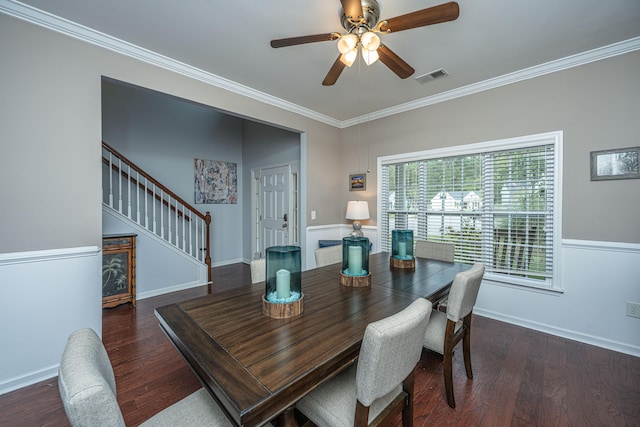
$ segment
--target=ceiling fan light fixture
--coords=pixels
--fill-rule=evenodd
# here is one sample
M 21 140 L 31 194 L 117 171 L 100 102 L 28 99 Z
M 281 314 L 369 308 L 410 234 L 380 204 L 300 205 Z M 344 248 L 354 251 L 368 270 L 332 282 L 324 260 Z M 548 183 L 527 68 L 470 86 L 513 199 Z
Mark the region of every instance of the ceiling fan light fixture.
M 363 48 L 369 51 L 375 51 L 379 48 L 380 44 L 380 39 L 378 35 L 370 31 L 368 31 L 361 35 L 361 41 Z
M 358 37 L 354 34 L 347 34 L 342 36 L 338 42 L 338 49 L 343 55 L 348 53 L 353 50 L 356 46 L 358 41 Z
M 378 50 L 372 50 L 362 49 L 361 52 L 363 58 L 366 64 L 369 66 L 374 63 L 379 59 L 379 55 L 377 51 Z
M 340 59 L 342 63 L 344 63 L 346 66 L 351 67 L 355 61 L 357 57 L 357 48 L 354 48 L 346 53 L 342 54 Z

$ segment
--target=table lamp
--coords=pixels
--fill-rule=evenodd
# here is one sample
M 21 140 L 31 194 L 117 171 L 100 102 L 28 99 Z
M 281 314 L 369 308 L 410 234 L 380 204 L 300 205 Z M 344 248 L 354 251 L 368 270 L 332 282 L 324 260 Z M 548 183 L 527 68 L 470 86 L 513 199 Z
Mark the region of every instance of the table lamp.
M 352 227 L 353 225 L 353 231 L 349 235 L 353 237 L 363 237 L 363 233 L 361 229 L 362 224 L 361 224 L 360 220 L 364 220 L 370 218 L 369 210 L 367 201 L 349 201 L 347 207 L 346 215 L 346 219 L 349 219 L 353 220 Z

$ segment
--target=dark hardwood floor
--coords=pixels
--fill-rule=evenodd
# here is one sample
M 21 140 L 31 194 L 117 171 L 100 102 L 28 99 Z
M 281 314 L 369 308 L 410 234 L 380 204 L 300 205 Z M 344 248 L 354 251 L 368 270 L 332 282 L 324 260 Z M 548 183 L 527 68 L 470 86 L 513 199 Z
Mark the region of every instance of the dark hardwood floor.
M 454 410 L 447 406 L 444 392 L 442 364 L 438 356 L 424 351 L 416 371 L 415 426 L 640 426 L 640 358 L 618 353 L 481 317 L 474 316 L 472 331 L 472 361 L 475 379 L 467 381 L 460 348 L 454 356 L 454 386 L 457 406 Z M 201 387 L 194 375 L 161 331 L 153 312 L 155 307 L 206 294 L 209 288 L 202 287 L 141 300 L 134 309 L 128 304 L 103 311 L 103 339 L 115 371 L 118 390 L 118 398 L 127 425 L 135 425 Z M 57 377 L 34 385 L 0 396 L 0 426 L 64 426 L 68 424 L 58 392 Z M 213 269 L 214 286 L 231 287 L 250 282 L 250 271 L 247 265 L 237 264 Z

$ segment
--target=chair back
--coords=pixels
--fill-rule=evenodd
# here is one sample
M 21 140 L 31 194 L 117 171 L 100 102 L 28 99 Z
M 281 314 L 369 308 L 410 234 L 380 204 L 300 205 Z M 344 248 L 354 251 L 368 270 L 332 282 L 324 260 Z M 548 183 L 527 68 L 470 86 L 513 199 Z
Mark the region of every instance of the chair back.
M 75 331 L 69 337 L 61 358 L 58 378 L 59 390 L 66 414 L 72 427 L 85 426 L 126 426 L 117 401 L 115 378 L 111 364 L 106 351 L 100 339 L 92 329 L 86 328 Z
M 421 356 L 422 345 L 431 313 L 432 303 L 425 299 L 419 298 L 399 313 L 369 324 L 366 328 L 357 364 L 356 383 L 356 391 L 358 400 L 365 406 L 369 406 L 377 399 L 387 394 L 403 382 L 414 369 Z
M 475 263 L 469 270 L 456 274 L 455 278 L 448 296 L 447 311 L 447 319 L 457 322 L 465 317 L 471 312 L 476 301 L 479 289 L 485 269 L 483 263 Z
M 251 261 L 250 265 L 251 271 L 251 276 L 252 284 L 265 281 L 266 279 L 266 262 L 264 258 L 256 259 Z
M 315 251 L 316 266 L 321 267 L 323 266 L 337 263 L 342 262 L 342 245 L 335 245 L 317 249 Z
M 441 261 L 454 262 L 455 250 L 455 245 L 451 243 L 438 242 L 422 240 L 416 240 L 414 254 L 416 257 L 432 259 Z

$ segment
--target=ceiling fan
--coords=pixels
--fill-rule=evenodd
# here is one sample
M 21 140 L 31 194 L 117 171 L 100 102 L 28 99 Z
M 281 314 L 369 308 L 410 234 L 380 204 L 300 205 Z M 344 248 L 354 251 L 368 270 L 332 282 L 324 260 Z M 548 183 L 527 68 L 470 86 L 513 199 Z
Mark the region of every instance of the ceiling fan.
M 333 85 L 337 80 L 345 66 L 351 66 L 356 59 L 359 50 L 368 66 L 378 59 L 403 80 L 416 72 L 413 68 L 384 44 L 380 40 L 379 34 L 391 33 L 424 26 L 455 20 L 459 15 L 459 5 L 455 2 L 446 3 L 385 20 L 379 21 L 380 7 L 378 0 L 340 0 L 342 7 L 339 12 L 341 16 L 341 22 L 346 34 L 336 32 L 272 40 L 270 44 L 273 48 L 277 48 L 324 41 L 338 40 L 339 55 L 330 69 L 322 83 L 325 86 Z

